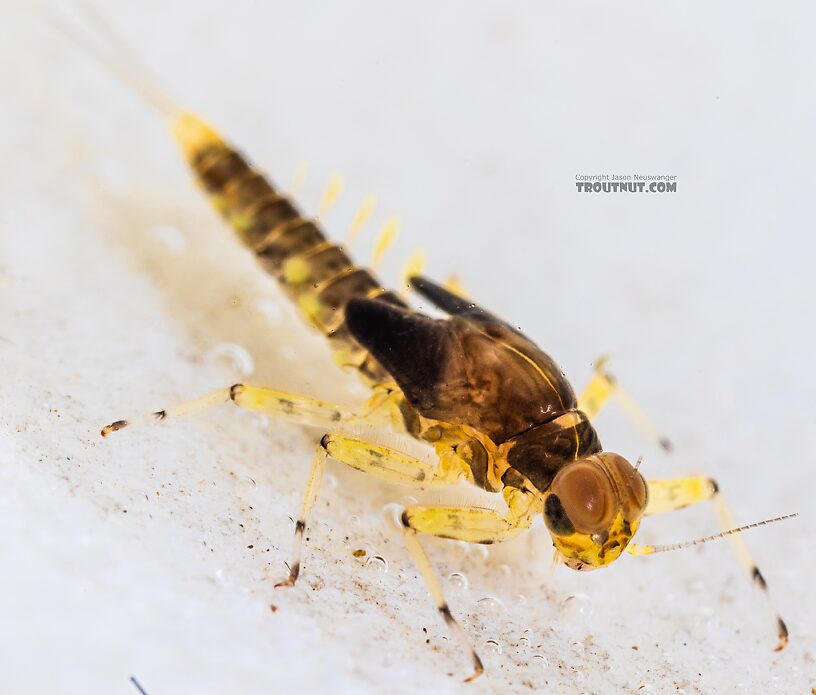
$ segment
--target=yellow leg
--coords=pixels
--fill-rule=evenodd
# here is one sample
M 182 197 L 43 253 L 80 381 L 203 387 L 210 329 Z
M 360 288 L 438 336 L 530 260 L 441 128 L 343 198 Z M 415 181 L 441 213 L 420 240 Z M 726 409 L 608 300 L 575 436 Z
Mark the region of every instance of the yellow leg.
M 717 515 L 722 526 L 726 531 L 737 526 L 731 510 L 720 491 L 716 481 L 705 476 L 693 476 L 679 479 L 648 481 L 649 500 L 645 513 L 649 515 L 675 511 L 691 505 L 710 500 L 714 502 Z M 763 593 L 776 615 L 778 642 L 775 651 L 783 649 L 788 641 L 788 631 L 785 623 L 776 610 L 770 595 L 765 579 L 753 559 L 741 534 L 737 533 L 727 536 L 740 563 L 752 581 Z M 647 555 L 654 552 L 654 546 L 630 544 L 628 550 L 632 555 Z
M 464 470 L 448 457 L 435 464 L 415 458 L 392 448 L 364 441 L 342 433 L 330 432 L 323 436 L 315 451 L 306 489 L 301 505 L 300 515 L 296 521 L 294 546 L 289 577 L 275 586 L 292 586 L 298 578 L 303 537 L 308 520 L 318 494 L 326 459 L 331 458 L 363 472 L 371 474 L 387 482 L 398 484 L 426 487 L 437 487 L 452 484 L 465 474 Z
M 303 537 L 307 521 L 316 502 L 318 496 L 327 457 L 327 450 L 322 441 L 314 453 L 306 488 L 301 504 L 300 512 L 295 527 L 295 535 L 292 558 L 289 564 L 290 573 L 287 579 L 277 583 L 274 587 L 293 586 L 299 576 Z
M 241 384 L 236 384 L 231 387 L 219 390 L 195 400 L 153 413 L 151 418 L 161 421 L 166 419 L 187 416 L 214 406 L 232 401 L 240 407 L 276 417 L 287 419 L 301 424 L 314 425 L 328 425 L 355 421 L 356 417 L 352 411 L 345 406 L 321 401 L 316 399 L 266 388 Z M 113 422 L 102 429 L 101 434 L 105 436 L 139 421 L 130 419 Z
M 480 675 L 484 669 L 480 658 L 474 649 L 461 625 L 454 619 L 443 593 L 435 571 L 417 536 L 418 531 L 442 538 L 487 544 L 506 540 L 520 533 L 529 527 L 535 514 L 541 511 L 540 503 L 530 496 L 512 488 L 505 488 L 504 494 L 510 510 L 506 518 L 492 510 L 474 507 L 452 507 L 412 505 L 405 510 L 402 517 L 406 544 L 425 582 L 437 608 L 446 624 L 469 652 L 473 661 L 474 671 L 465 681 L 471 681 Z
M 611 397 L 615 398 L 619 404 L 636 425 L 648 436 L 657 441 L 664 450 L 670 451 L 672 447 L 671 442 L 661 434 L 644 412 L 624 389 L 620 386 L 615 378 L 605 370 L 605 366 L 608 361 L 608 357 L 601 357 L 596 361 L 595 374 L 578 399 L 578 408 L 587 414 L 592 421 Z
M 302 543 L 309 515 L 316 499 L 326 459 L 331 458 L 356 469 L 392 483 L 422 486 L 450 485 L 466 474 L 465 470 L 450 457 L 444 457 L 435 465 L 408 455 L 393 448 L 361 440 L 342 433 L 328 433 L 321 440 L 314 457 L 308 483 L 301 506 L 301 512 L 295 527 L 295 538 L 289 577 L 275 586 L 293 586 L 299 575 Z M 410 527 L 411 513 L 428 519 L 440 514 L 421 507 L 411 507 L 403 517 L 407 545 L 430 589 L 433 597 L 448 626 L 467 646 L 473 658 L 475 671 L 468 681 L 484 671 L 480 659 L 470 645 L 464 632 L 451 615 L 430 564 L 416 537 L 417 530 Z M 456 526 L 456 512 L 470 513 L 466 521 L 475 523 L 477 529 L 469 534 L 484 543 L 501 540 L 511 535 L 508 522 L 495 513 L 484 510 L 461 510 L 449 509 L 444 516 L 452 526 Z M 531 505 L 514 501 L 516 511 L 513 522 L 522 516 L 520 509 L 528 510 Z M 525 521 L 528 527 L 532 516 L 528 513 Z M 438 528 L 446 529 L 444 522 Z

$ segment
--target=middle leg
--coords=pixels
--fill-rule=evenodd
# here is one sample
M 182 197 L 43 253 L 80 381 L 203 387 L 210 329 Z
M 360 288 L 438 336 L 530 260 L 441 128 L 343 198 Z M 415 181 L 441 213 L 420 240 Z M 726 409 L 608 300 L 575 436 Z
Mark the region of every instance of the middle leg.
M 370 442 L 338 432 L 328 432 L 321 440 L 314 454 L 306 488 L 301 504 L 300 514 L 296 522 L 294 543 L 288 578 L 278 583 L 277 587 L 294 585 L 299 575 L 303 538 L 308 520 L 318 495 L 326 460 L 331 458 L 390 483 L 422 487 L 439 487 L 452 484 L 465 474 L 465 470 L 453 453 L 434 463 L 414 457 L 393 448 Z

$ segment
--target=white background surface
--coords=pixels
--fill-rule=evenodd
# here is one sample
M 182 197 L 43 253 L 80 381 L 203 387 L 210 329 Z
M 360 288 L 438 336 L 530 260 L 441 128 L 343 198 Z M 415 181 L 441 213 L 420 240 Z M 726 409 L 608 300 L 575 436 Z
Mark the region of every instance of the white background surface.
M 626 558 L 607 570 L 582 576 L 560 567 L 551 578 L 549 539 L 541 528 L 489 553 L 442 542 L 428 544 L 441 574 L 464 573 L 468 589 L 444 579 L 452 608 L 485 658 L 488 673 L 470 687 L 459 684 L 469 666 L 447 636 L 389 518 L 406 495 L 334 466 L 309 532 L 302 582 L 292 591 L 276 591 L 316 433 L 225 408 L 203 418 L 98 437 L 102 423 L 173 404 L 244 377 L 216 354 L 220 343 L 241 344 L 255 361 L 252 380 L 325 398 L 360 399 L 360 388 L 332 366 L 324 343 L 306 329 L 197 193 L 158 118 L 77 50 L 44 28 L 24 3 L 5 3 L 0 34 L 3 184 L 0 188 L 0 646 L 3 692 L 136 693 L 131 674 L 153 695 L 165 693 L 572 692 L 798 693 L 816 684 L 813 518 L 813 117 L 810 4 L 690 3 L 681 6 L 509 3 L 272 3 L 104 3 L 104 11 L 181 100 L 209 118 L 283 184 L 303 159 L 313 172 L 301 199 L 312 210 L 326 179 L 341 170 L 348 190 L 326 223 L 332 235 L 342 235 L 361 196 L 373 189 L 381 200 L 376 222 L 397 212 L 405 229 L 383 274 L 390 279 L 415 247 L 429 250 L 429 275 L 459 274 L 476 299 L 536 337 L 580 388 L 598 354 L 611 353 L 613 370 L 676 443 L 674 455 L 664 455 L 611 408 L 597 422 L 605 447 L 644 461 L 645 473 L 661 478 L 702 471 L 718 478 L 741 523 L 799 510 L 800 519 L 753 532 L 747 540 L 791 629 L 790 647 L 775 655 L 773 621 L 724 543 L 652 558 Z M 676 173 L 677 194 L 585 195 L 574 190 L 575 174 Z M 673 542 L 717 531 L 713 510 L 705 506 L 644 523 L 640 542 Z M 357 547 L 387 559 L 386 574 L 351 557 Z M 355 248 L 360 259 L 369 253 L 371 235 Z

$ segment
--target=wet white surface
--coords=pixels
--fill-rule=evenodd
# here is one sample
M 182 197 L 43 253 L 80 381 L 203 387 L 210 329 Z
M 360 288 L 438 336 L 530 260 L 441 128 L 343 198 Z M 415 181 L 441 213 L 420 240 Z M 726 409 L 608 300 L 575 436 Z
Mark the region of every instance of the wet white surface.
M 560 567 L 551 578 L 549 540 L 540 527 L 509 545 L 485 549 L 429 542 L 452 607 L 486 660 L 487 675 L 466 687 L 467 661 L 449 640 L 392 524 L 396 508 L 415 492 L 391 489 L 333 465 L 309 532 L 301 585 L 277 592 L 312 449 L 320 434 L 223 407 L 205 417 L 98 437 L 99 426 L 119 417 L 151 411 L 244 378 L 329 399 L 356 402 L 362 390 L 332 365 L 322 341 L 300 325 L 293 311 L 203 202 L 155 116 L 77 51 L 41 27 L 23 4 L 9 4 L 0 33 L 4 181 L 0 191 L 0 616 L 3 692 L 137 693 L 131 675 L 150 693 L 311 692 L 800 693 L 816 685 L 813 531 L 812 205 L 813 93 L 808 89 L 808 8 L 782 12 L 762 3 L 661 9 L 586 3 L 549 10 L 531 3 L 494 7 L 318 3 L 281 7 L 252 3 L 110 3 L 104 9 L 181 99 L 208 117 L 284 184 L 303 158 L 312 166 L 302 200 L 312 210 L 329 175 L 345 172 L 348 190 L 326 223 L 340 237 L 364 193 L 378 193 L 377 223 L 397 212 L 405 229 L 383 272 L 390 280 L 416 246 L 429 250 L 429 275 L 459 274 L 476 299 L 538 339 L 580 387 L 600 353 L 612 354 L 612 369 L 676 443 L 675 454 L 663 454 L 612 408 L 597 421 L 605 447 L 644 461 L 644 472 L 659 478 L 701 471 L 717 477 L 741 523 L 799 510 L 800 519 L 754 531 L 747 540 L 791 629 L 790 647 L 775 655 L 772 619 L 723 543 L 652 558 L 626 558 L 608 570 L 580 575 Z M 673 195 L 578 194 L 575 173 L 676 173 L 679 190 Z M 717 531 L 713 510 L 703 507 L 645 523 L 640 542 L 673 542 Z M 356 246 L 360 259 L 370 254 L 372 232 Z

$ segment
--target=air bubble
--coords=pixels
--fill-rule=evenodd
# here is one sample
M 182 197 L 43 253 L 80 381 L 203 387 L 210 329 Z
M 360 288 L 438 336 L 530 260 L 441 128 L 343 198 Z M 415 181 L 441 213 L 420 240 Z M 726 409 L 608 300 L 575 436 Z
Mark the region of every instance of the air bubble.
M 151 235 L 168 250 L 171 254 L 180 254 L 186 250 L 187 243 L 185 237 L 178 228 L 168 224 L 161 224 L 153 227 L 150 231 Z
M 470 545 L 464 541 L 456 540 L 451 543 L 451 549 L 456 552 L 457 556 L 464 556 L 468 553 Z
M 656 692 L 654 687 L 650 684 L 642 684 L 637 688 L 637 693 L 647 694 Z
M 388 563 L 386 559 L 379 555 L 371 555 L 365 562 L 365 566 L 369 572 L 371 572 L 381 576 L 388 572 Z
M 251 356 L 247 350 L 239 344 L 224 342 L 213 346 L 206 354 L 204 360 L 207 366 L 222 373 L 224 378 L 238 380 L 251 374 L 254 369 L 254 364 Z
M 583 643 L 576 641 L 570 643 L 570 647 L 574 654 L 579 657 L 583 657 L 585 653 L 585 648 Z
M 283 359 L 287 361 L 293 362 L 298 359 L 298 352 L 295 348 L 290 345 L 285 345 L 281 350 L 280 354 Z
M 255 426 L 260 432 L 267 433 L 271 431 L 271 425 L 269 417 L 265 415 L 261 414 L 252 414 L 251 420 Z
M 503 612 L 505 609 L 503 602 L 498 598 L 494 596 L 486 596 L 481 598 L 477 601 L 477 605 L 480 612 L 491 613 L 496 613 Z
M 587 595 L 578 593 L 566 597 L 561 603 L 561 611 L 563 615 L 571 620 L 579 620 L 585 622 L 590 620 L 594 611 L 594 607 L 591 600 Z
M 264 316 L 267 321 L 274 325 L 282 324 L 283 318 L 283 311 L 280 302 L 270 298 L 262 298 L 254 301 L 254 306 L 257 311 Z
M 323 483 L 326 488 L 332 489 L 336 489 L 338 486 L 338 480 L 336 476 L 330 473 L 325 473 L 323 477 Z
M 497 640 L 493 639 L 487 639 L 484 644 L 486 652 L 491 653 L 496 655 L 500 655 L 503 650 L 501 644 Z
M 393 502 L 385 504 L 381 509 L 380 513 L 390 528 L 393 527 L 401 530 L 402 526 L 401 516 L 404 510 L 404 505 Z
M 471 552 L 482 560 L 485 561 L 489 558 L 489 550 L 487 544 L 469 544 L 469 552 Z
M 500 574 L 504 579 L 509 578 L 512 574 L 512 570 L 510 566 L 506 564 L 500 564 L 497 569 Z
M 537 666 L 544 669 L 549 669 L 549 661 L 545 655 L 541 654 L 536 654 L 532 657 Z
M 253 488 L 257 486 L 257 484 L 255 480 L 249 476 L 240 476 L 237 481 L 243 486 L 247 488 Z
M 460 572 L 453 572 L 448 575 L 448 583 L 454 592 L 460 593 L 467 592 L 469 584 L 466 576 Z
M 690 630 L 691 634 L 695 639 L 702 640 L 708 639 L 713 632 L 718 628 L 720 624 L 717 615 L 710 608 L 702 607 L 694 616 Z
M 115 160 L 103 159 L 98 159 L 93 163 L 92 167 L 99 182 L 103 188 L 112 193 L 124 193 L 128 187 L 128 179 L 123 168 Z

